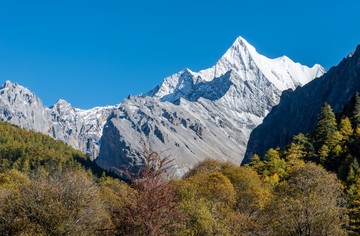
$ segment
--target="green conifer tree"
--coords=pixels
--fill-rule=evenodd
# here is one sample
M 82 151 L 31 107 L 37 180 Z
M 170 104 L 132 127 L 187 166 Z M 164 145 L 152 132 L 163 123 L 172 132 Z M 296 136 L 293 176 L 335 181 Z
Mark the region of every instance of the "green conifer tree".
M 351 164 L 351 166 L 354 170 L 356 173 L 358 171 L 360 167 L 358 162 L 357 159 L 358 158 L 354 158 Z
M 319 163 L 323 165 L 328 157 L 330 150 L 327 145 L 324 144 L 320 149 L 319 152 Z
M 350 166 L 350 168 L 347 178 L 347 182 L 348 184 L 352 184 L 355 180 L 355 172 L 352 166 Z
M 351 120 L 352 120 L 354 127 L 357 127 L 360 123 L 360 96 L 358 92 L 357 91 L 352 99 L 353 105 L 354 106 L 353 108 Z
M 360 179 L 358 175 L 357 175 L 355 179 L 356 192 L 352 198 L 351 196 L 350 203 L 349 215 L 350 217 L 350 226 L 351 230 L 356 234 L 354 235 L 359 235 L 360 231 L 360 188 Z
M 315 129 L 314 134 L 315 143 L 317 147 L 317 148 L 321 148 L 324 144 L 328 145 L 331 140 L 333 135 L 336 130 L 337 125 L 335 115 L 332 110 L 330 105 L 329 105 L 325 102 L 322 106 L 320 112 L 320 114 L 318 118 L 318 123 Z

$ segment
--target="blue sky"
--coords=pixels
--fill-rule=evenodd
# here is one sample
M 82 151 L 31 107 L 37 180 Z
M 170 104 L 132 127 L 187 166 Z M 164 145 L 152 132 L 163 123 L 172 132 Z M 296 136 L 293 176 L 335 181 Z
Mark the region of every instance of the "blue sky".
M 98 106 L 119 104 L 129 94 L 135 95 L 149 90 L 161 83 L 162 79 L 187 67 L 194 71 L 210 67 L 217 61 L 238 36 L 242 36 L 262 54 L 271 58 L 286 55 L 295 61 L 310 66 L 317 62 L 327 69 L 337 64 L 360 43 L 360 20 L 359 16 L 360 0 L 342 1 L 291 1 L 287 0 L 209 1 L 168 1 L 75 1 L 19 1 L 0 1 L 0 84 L 9 79 L 33 90 L 49 107 L 60 97 L 70 102 L 74 107 L 87 108 Z

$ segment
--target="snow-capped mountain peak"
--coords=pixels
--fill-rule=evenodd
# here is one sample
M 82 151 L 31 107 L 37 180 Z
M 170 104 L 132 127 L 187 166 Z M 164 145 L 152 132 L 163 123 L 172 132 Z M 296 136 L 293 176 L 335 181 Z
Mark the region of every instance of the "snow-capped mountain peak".
M 325 72 L 324 68 L 316 64 L 311 68 L 294 62 L 289 58 L 285 56 L 273 59 L 270 59 L 258 53 L 255 48 L 242 37 L 238 37 L 232 45 L 214 66 L 208 69 L 202 70 L 198 72 L 194 72 L 187 68 L 175 74 L 164 79 L 163 83 L 159 87 L 154 89 L 145 95 L 159 98 L 163 101 L 177 102 L 181 96 L 186 99 L 189 95 L 194 93 L 200 83 L 210 82 L 217 78 L 224 77 L 230 71 L 243 81 L 250 81 L 257 83 L 264 78 L 271 84 L 281 91 L 291 88 L 294 89 L 307 83 L 313 79 L 320 76 Z M 210 85 L 213 83 L 207 83 Z
M 91 159 L 96 159 L 96 163 L 111 171 L 114 167 L 121 168 L 125 165 L 136 165 L 141 162 L 141 157 L 136 154 L 142 150 L 144 141 L 148 148 L 157 151 L 169 150 L 175 159 L 173 169 L 179 177 L 197 162 L 205 158 L 210 157 L 240 164 L 242 160 L 250 133 L 279 101 L 282 91 L 305 83 L 324 73 L 323 67 L 316 65 L 312 68 L 294 62 L 285 56 L 273 60 L 261 55 L 244 39 L 239 37 L 220 59 L 210 68 L 196 72 L 186 69 L 164 79 L 163 83 L 144 95 L 130 96 L 117 106 L 99 107 L 87 110 L 74 108 L 64 100 L 60 99 L 50 108 L 43 106 L 41 100 L 26 88 L 8 81 L 0 88 L 0 119 L 8 121 L 26 128 L 42 132 L 64 141 L 76 148 L 88 153 Z
M 72 108 L 71 104 L 67 102 L 68 101 L 62 99 L 58 99 L 58 101 L 52 106 L 50 108 L 62 109 L 66 109 L 71 110 Z
M 250 133 L 259 124 L 274 105 L 278 104 L 282 91 L 289 88 L 293 89 L 307 82 L 324 73 L 323 67 L 317 66 L 310 68 L 294 62 L 285 56 L 274 59 L 270 59 L 259 54 L 254 47 L 243 38 L 239 37 L 219 60 L 210 68 L 196 72 L 186 69 L 164 79 L 163 83 L 144 95 L 131 97 L 122 103 L 119 108 L 108 121 L 104 131 L 101 143 L 100 155 L 95 161 L 99 165 L 110 170 L 113 166 L 136 165 L 141 162 L 141 157 L 135 155 L 133 150 L 141 151 L 141 141 L 145 142 L 149 148 L 157 150 L 169 150 L 175 159 L 174 164 L 175 175 L 180 176 L 196 162 L 205 158 L 210 157 L 229 161 L 240 164 L 242 160 Z M 119 147 L 115 151 L 113 147 Z
M 320 76 L 326 72 L 324 68 L 317 64 L 310 68 L 299 63 L 296 63 L 286 56 L 282 56 L 274 59 L 270 59 L 258 53 L 255 48 L 251 45 L 242 37 L 238 37 L 232 46 L 227 51 L 222 58 L 218 61 L 214 67 L 216 75 L 222 74 L 231 69 L 244 79 L 252 81 L 260 78 L 257 72 L 261 72 L 266 78 L 280 90 L 285 90 L 289 88 L 294 89 L 298 86 L 301 86 L 307 83 L 313 79 Z

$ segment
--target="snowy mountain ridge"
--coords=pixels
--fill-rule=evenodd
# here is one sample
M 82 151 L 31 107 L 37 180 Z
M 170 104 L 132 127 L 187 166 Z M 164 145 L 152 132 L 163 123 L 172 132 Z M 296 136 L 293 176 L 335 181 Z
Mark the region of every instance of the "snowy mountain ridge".
M 144 160 L 136 153 L 142 150 L 142 141 L 151 149 L 157 151 L 169 150 L 170 154 L 175 159 L 171 171 L 172 176 L 181 176 L 197 162 L 209 157 L 240 164 L 244 155 L 248 139 L 252 130 L 259 125 L 274 105 L 278 104 L 282 90 L 293 89 L 306 83 L 326 72 L 319 64 L 310 68 L 294 62 L 285 56 L 273 60 L 261 55 L 244 39 L 239 37 L 215 65 L 210 68 L 196 72 L 186 69 L 164 79 L 163 83 L 144 95 L 130 96 L 117 106 L 98 107 L 87 110 L 73 108 L 71 104 L 61 99 L 50 108 L 43 105 L 40 99 L 26 88 L 8 81 L 0 88 L 0 119 L 8 121 L 25 128 L 38 131 L 64 141 L 75 148 L 87 153 L 101 167 L 110 170 L 114 167 L 121 168 L 125 165 L 129 165 L 136 169 Z
M 255 49 L 244 39 L 239 37 L 218 62 L 211 68 L 197 72 L 186 69 L 164 79 L 163 83 L 146 94 L 125 99 L 113 116 L 108 120 L 101 142 L 100 155 L 95 161 L 102 167 L 110 170 L 112 166 L 121 167 L 125 165 L 132 165 L 136 167 L 142 159 L 131 151 L 141 151 L 141 144 L 143 140 L 150 149 L 161 151 L 168 150 L 175 159 L 172 175 L 180 176 L 197 162 L 209 157 L 240 164 L 244 155 L 248 139 L 252 130 L 259 125 L 274 105 L 278 104 L 282 91 L 288 89 L 294 89 L 323 74 L 325 70 L 319 65 L 315 65 L 311 68 L 294 62 L 285 56 L 274 59 L 270 59 L 257 53 Z M 113 150 L 114 146 L 120 150 Z
M 54 105 L 49 108 L 43 105 L 41 100 L 32 92 L 28 89 L 20 85 L 7 81 L 0 87 L 0 120 L 7 121 L 20 126 L 29 130 L 33 130 L 47 134 L 54 138 L 62 140 L 75 148 L 87 153 L 92 160 L 98 156 L 100 147 L 99 141 L 101 137 L 103 129 L 108 117 L 117 106 L 96 107 L 88 110 L 84 110 L 72 107 L 70 103 L 60 98 Z
M 241 37 L 238 37 L 233 44 L 213 67 L 197 72 L 193 72 L 187 68 L 180 72 L 166 78 L 158 89 L 145 95 L 163 98 L 162 101 L 169 101 L 173 102 L 182 95 L 178 93 L 189 94 L 191 86 L 210 81 L 225 74 L 230 71 L 239 75 L 245 81 L 255 81 L 261 78 L 256 73 L 255 67 L 274 85 L 281 91 L 291 88 L 294 89 L 298 86 L 302 86 L 310 81 L 314 78 L 318 77 L 325 73 L 325 69 L 320 65 L 316 64 L 311 68 L 294 62 L 286 56 L 278 57 L 280 58 L 271 59 L 259 54 L 254 47 Z

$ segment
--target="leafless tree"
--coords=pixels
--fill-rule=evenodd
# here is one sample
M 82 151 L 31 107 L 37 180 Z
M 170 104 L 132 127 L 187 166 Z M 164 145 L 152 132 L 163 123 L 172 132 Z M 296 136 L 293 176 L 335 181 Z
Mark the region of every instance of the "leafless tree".
M 141 153 L 145 161 L 144 166 L 141 167 L 137 173 L 131 173 L 127 167 L 125 171 L 119 170 L 130 180 L 132 188 L 136 191 L 131 192 L 126 196 L 122 196 L 122 192 L 117 194 L 127 200 L 127 204 L 122 207 L 113 210 L 113 219 L 115 227 L 115 233 L 118 235 L 167 235 L 172 234 L 181 227 L 184 216 L 179 212 L 179 205 L 176 192 L 176 186 L 166 178 L 166 169 L 172 161 L 168 156 L 163 157 L 157 152 L 151 151 L 144 147 L 144 151 Z

